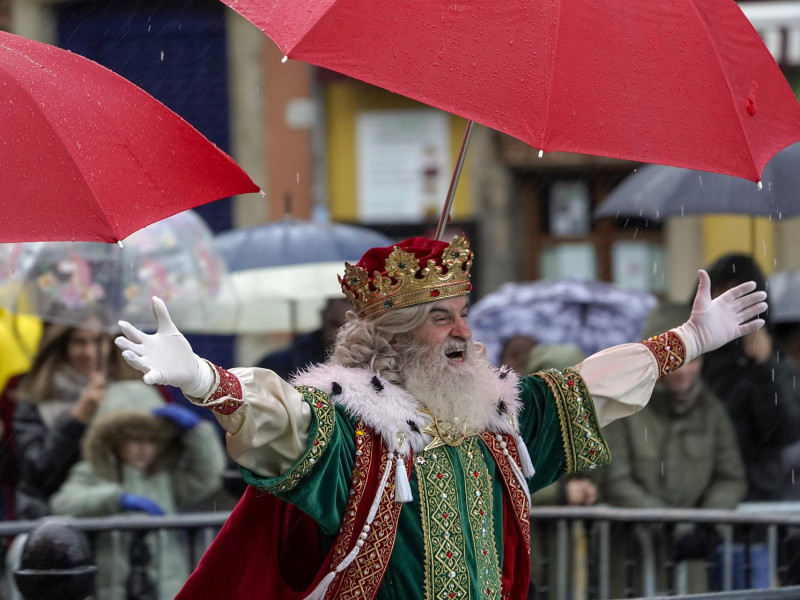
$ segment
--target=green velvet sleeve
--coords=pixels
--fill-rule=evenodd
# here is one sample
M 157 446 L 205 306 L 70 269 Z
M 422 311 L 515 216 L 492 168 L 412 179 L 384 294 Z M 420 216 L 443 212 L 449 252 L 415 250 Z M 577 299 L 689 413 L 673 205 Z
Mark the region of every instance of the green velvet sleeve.
M 289 502 L 313 518 L 319 525 L 324 535 L 334 536 L 340 528 L 349 494 L 355 450 L 353 421 L 340 409 L 336 408 L 325 393 L 311 387 L 297 387 L 312 409 L 312 421 L 309 431 L 306 452 L 295 465 L 278 477 L 262 478 L 245 468 L 241 469 L 244 480 L 249 484 Z
M 610 462 L 610 452 L 601 432 L 591 396 L 583 380 L 573 368 L 561 370 L 552 369 L 521 378 L 519 385 L 521 399 L 523 406 L 519 419 L 520 434 L 527 447 L 536 472 L 528 484 L 532 493 L 549 485 L 565 474 L 594 469 Z

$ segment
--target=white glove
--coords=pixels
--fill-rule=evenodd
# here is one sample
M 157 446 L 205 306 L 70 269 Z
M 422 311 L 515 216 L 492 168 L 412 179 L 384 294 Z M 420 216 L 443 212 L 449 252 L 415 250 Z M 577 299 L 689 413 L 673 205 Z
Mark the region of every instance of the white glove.
M 689 320 L 675 330 L 686 345 L 686 362 L 697 358 L 700 354 L 714 350 L 739 337 L 760 329 L 766 322 L 762 319 L 752 319 L 767 310 L 766 292 L 761 291 L 753 292 L 757 284 L 752 281 L 744 283 L 727 291 L 712 301 L 710 291 L 710 279 L 706 271 L 700 269 L 698 288 Z
M 188 397 L 203 398 L 212 391 L 215 381 L 215 376 L 210 366 L 192 351 L 190 344 L 173 323 L 165 304 L 159 297 L 153 297 L 152 304 L 157 323 L 157 332 L 153 334 L 146 334 L 125 321 L 120 321 L 119 326 L 124 336 L 116 337 L 115 344 L 123 351 L 122 356 L 131 366 L 144 373 L 143 381 L 148 384 L 163 384 L 179 387 Z

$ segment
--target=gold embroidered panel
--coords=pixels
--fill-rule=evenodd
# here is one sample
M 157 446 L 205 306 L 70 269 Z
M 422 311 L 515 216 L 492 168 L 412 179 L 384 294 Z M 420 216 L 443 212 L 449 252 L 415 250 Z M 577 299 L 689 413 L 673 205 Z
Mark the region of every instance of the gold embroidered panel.
M 317 429 L 311 446 L 304 456 L 289 473 L 284 476 L 279 483 L 271 487 L 258 487 L 263 490 L 271 493 L 284 492 L 293 489 L 310 471 L 328 447 L 333 432 L 335 420 L 335 409 L 327 394 L 315 388 L 304 386 L 296 388 L 302 395 L 304 399 L 311 407 L 316 417 Z
M 492 482 L 477 438 L 471 437 L 468 442 L 458 447 L 458 456 L 465 474 L 464 489 L 468 520 L 473 542 L 478 579 L 477 586 L 481 593 L 481 598 L 496 598 L 500 596 L 501 588 L 499 559 L 494 536 Z
M 445 447 L 432 449 L 417 456 L 415 462 L 418 483 L 423 533 L 425 581 L 425 598 L 429 600 L 465 600 L 472 597 L 471 589 L 481 590 L 480 598 L 499 598 L 501 591 L 499 559 L 494 536 L 492 484 L 484 457 L 477 438 L 473 437 L 465 443 L 455 448 Z M 478 581 L 470 581 L 469 562 L 476 564 Z
M 590 393 L 582 378 L 574 368 L 568 368 L 561 371 L 553 369 L 540 373 L 555 397 L 564 448 L 567 474 L 594 469 L 610 462 L 610 451 L 603 438 Z

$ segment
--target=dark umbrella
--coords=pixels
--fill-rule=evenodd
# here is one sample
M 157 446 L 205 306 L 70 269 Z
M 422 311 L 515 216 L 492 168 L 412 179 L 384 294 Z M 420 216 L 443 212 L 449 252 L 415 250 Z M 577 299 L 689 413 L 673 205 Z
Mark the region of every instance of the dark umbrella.
M 654 165 L 648 165 L 641 167 L 616 187 L 595 213 L 595 217 L 634 217 L 659 221 L 665 217 L 695 214 L 738 214 L 782 218 L 800 215 L 800 196 L 797 192 L 800 187 L 800 143 L 796 143 L 779 152 L 764 168 L 761 190 L 751 182 L 736 177 L 687 169 Z

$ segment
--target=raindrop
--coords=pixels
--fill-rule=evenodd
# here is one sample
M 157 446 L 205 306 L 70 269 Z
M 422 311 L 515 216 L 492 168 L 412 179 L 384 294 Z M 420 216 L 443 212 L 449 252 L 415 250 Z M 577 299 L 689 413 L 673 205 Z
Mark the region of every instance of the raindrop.
M 646 444 L 648 440 L 648 430 L 645 426 L 644 431 L 644 440 Z
M 760 192 L 763 188 L 762 183 L 760 179 L 757 183 L 757 188 Z
M 160 53 L 160 60 L 163 61 L 165 56 L 165 54 L 163 50 Z
M 288 56 L 286 55 L 285 54 L 281 60 L 281 63 L 286 63 L 288 60 Z
M 662 479 L 664 476 L 664 461 L 661 461 L 661 473 Z
M 300 184 L 300 176 L 299 172 L 296 172 L 296 183 Z
M 791 470 L 792 484 L 796 483 L 795 482 L 795 470 L 793 469 Z
M 538 152 L 538 158 L 542 158 L 543 156 L 543 149 L 540 149 Z

